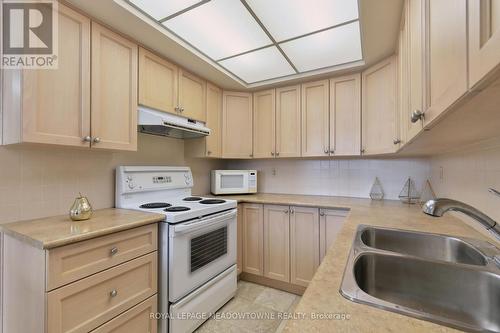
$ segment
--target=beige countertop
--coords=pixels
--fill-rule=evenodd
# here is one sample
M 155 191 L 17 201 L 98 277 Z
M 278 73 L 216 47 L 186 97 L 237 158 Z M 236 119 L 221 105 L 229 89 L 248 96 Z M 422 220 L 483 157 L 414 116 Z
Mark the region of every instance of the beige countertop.
M 456 330 L 440 325 L 349 301 L 340 295 L 339 290 L 354 235 L 359 224 L 405 229 L 485 239 L 484 236 L 460 220 L 448 214 L 440 218 L 432 218 L 422 213 L 419 205 L 406 205 L 396 201 L 374 201 L 363 199 L 317 196 L 284 195 L 280 194 L 258 194 L 254 195 L 226 196 L 239 202 L 254 203 L 283 204 L 332 208 L 343 208 L 350 209 L 346 222 L 333 244 L 329 249 L 325 257 L 295 310 L 295 312 L 305 314 L 305 319 L 297 319 L 289 320 L 283 332 L 457 332 Z M 340 314 L 349 319 L 314 319 L 310 317 L 314 315 Z
M 160 221 L 164 219 L 164 215 L 130 210 L 118 209 L 111 208 L 107 209 L 96 210 L 90 220 L 76 222 L 71 220 L 68 215 L 57 216 L 25 221 L 15 222 L 1 225 L 1 231 L 14 237 L 30 243 L 34 246 L 43 249 L 48 249 L 65 245 L 80 241 L 89 239 L 120 231 L 153 223 Z

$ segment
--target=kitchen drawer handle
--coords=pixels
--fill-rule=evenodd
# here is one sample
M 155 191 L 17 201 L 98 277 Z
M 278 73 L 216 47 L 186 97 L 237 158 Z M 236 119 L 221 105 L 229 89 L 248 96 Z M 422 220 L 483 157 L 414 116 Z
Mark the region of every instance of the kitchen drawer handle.
M 114 247 L 110 249 L 110 253 L 112 257 L 113 256 L 117 254 L 118 252 L 118 248 L 116 247 Z
M 110 293 L 110 297 L 113 298 L 117 296 L 118 294 L 117 290 L 115 289 L 113 289 Z
M 271 156 L 274 156 L 276 154 L 273 152 L 271 152 Z
M 289 214 L 289 210 L 284 210 L 285 215 L 286 214 Z
M 279 156 L 279 152 L 274 153 L 277 155 L 275 156 Z
M 92 140 L 94 141 L 92 142 L 96 144 L 101 142 L 101 139 L 98 137 L 96 137 Z
M 85 142 L 91 142 L 92 140 L 91 136 L 86 136 L 84 137 L 83 137 L 82 141 Z

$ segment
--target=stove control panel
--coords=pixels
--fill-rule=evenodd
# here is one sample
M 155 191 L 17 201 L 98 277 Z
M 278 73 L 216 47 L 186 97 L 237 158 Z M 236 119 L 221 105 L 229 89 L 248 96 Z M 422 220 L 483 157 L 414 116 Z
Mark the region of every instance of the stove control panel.
M 181 167 L 151 167 L 147 166 L 143 167 L 128 166 L 126 167 L 119 167 L 117 170 L 117 190 L 120 194 L 148 191 L 155 190 L 153 191 L 161 190 L 182 189 L 191 188 L 193 185 L 193 180 L 191 172 L 189 168 Z

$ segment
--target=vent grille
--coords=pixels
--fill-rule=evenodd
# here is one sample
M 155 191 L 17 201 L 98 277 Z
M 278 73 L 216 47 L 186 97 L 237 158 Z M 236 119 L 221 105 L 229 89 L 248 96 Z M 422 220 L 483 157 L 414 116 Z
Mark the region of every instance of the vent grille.
M 191 265 L 190 269 L 192 273 L 212 262 L 223 255 L 227 254 L 227 246 L 228 242 L 227 237 L 227 226 L 222 228 L 221 228 L 191 239 Z

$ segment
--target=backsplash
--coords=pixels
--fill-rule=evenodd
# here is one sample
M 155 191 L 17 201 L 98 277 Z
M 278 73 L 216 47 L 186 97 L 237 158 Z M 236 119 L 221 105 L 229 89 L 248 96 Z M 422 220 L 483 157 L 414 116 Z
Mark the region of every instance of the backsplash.
M 176 166 L 187 165 L 192 168 L 195 186 L 192 191 L 199 194 L 208 193 L 210 186 L 209 173 L 211 169 L 221 168 L 221 162 L 206 160 L 184 160 L 184 144 L 182 140 L 139 134 L 138 152 L 122 152 L 94 151 L 53 147 L 33 146 L 6 146 L 0 148 L 0 223 L 36 218 L 67 213 L 78 191 L 87 196 L 95 209 L 114 207 L 115 176 L 114 171 L 118 165 L 169 165 Z
M 264 193 L 283 193 L 296 194 L 342 196 L 368 198 L 371 187 L 376 177 L 380 179 L 385 195 L 385 199 L 397 199 L 408 177 L 412 178 L 420 191 L 424 183 L 430 176 L 430 164 L 427 158 L 405 158 L 403 159 L 346 159 L 324 160 L 293 160 L 289 159 L 275 160 L 231 161 L 227 167 L 231 169 L 258 169 L 258 191 Z

